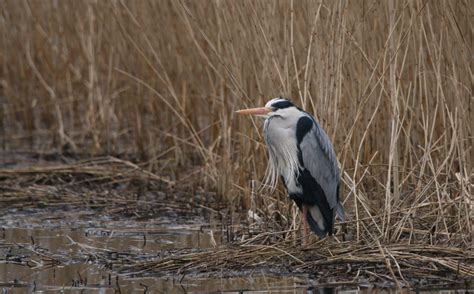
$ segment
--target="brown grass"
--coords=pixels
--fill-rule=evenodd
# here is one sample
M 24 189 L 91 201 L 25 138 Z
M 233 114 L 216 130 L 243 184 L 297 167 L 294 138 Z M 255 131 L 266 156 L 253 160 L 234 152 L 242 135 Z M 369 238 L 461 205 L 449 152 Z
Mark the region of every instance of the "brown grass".
M 260 122 L 235 117 L 234 111 L 242 107 L 262 105 L 266 100 L 279 95 L 288 96 L 316 115 L 333 140 L 343 171 L 343 197 L 355 242 L 359 242 L 447 244 L 470 247 L 474 230 L 473 181 L 473 92 L 472 51 L 473 39 L 472 4 L 468 1 L 151 1 L 11 1 L 0 2 L 0 104 L 1 147 L 4 151 L 31 150 L 36 152 L 83 153 L 91 155 L 138 155 L 140 169 L 176 183 L 192 180 L 195 189 L 214 191 L 233 209 L 250 209 L 293 232 L 297 225 L 296 211 L 281 189 L 276 193 L 260 192 L 260 183 L 266 167 L 266 149 L 262 142 Z

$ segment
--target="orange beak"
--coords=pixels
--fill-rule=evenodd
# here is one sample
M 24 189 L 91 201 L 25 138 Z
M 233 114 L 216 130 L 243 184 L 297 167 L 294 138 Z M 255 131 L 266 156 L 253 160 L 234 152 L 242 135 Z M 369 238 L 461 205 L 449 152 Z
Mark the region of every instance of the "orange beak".
M 264 107 L 260 107 L 258 108 L 251 108 L 247 109 L 237 110 L 236 113 L 241 114 L 259 115 L 264 115 L 270 112 L 272 112 L 272 109 L 270 108 Z

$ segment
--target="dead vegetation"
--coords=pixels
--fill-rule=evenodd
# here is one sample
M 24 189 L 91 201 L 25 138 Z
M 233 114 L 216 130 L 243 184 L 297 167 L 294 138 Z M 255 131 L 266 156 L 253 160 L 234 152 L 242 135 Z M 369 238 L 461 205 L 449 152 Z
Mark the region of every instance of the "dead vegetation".
M 297 229 L 287 230 L 272 215 L 257 221 L 254 216 L 236 225 L 224 217 L 218 231 L 209 230 L 209 234 L 214 234 L 222 241 L 213 248 L 187 248 L 148 253 L 135 250 L 122 252 L 79 243 L 69 237 L 70 243 L 79 249 L 79 254 L 70 256 L 53 254 L 46 248 L 35 246 L 33 238 L 31 244 L 17 244 L 0 242 L 1 255 L 4 262 L 38 268 L 51 267 L 73 261 L 93 262 L 120 274 L 132 276 L 165 275 L 178 275 L 183 278 L 188 275 L 231 277 L 237 275 L 245 275 L 255 271 L 279 275 L 306 275 L 319 286 L 360 286 L 428 288 L 469 288 L 474 277 L 474 253 L 471 247 L 464 247 L 470 236 L 459 232 L 444 234 L 436 230 L 436 220 L 431 211 L 418 207 L 419 214 L 411 217 L 399 229 L 398 241 L 388 243 L 378 236 L 383 215 L 348 221 L 339 225 L 335 237 L 317 241 L 315 236 L 307 247 L 301 247 L 302 241 Z M 194 215 L 202 213 L 194 209 L 201 208 L 222 215 L 227 213 L 212 202 L 213 196 L 203 198 L 189 206 L 189 200 L 171 182 L 144 170 L 140 166 L 125 160 L 112 157 L 104 157 L 61 164 L 38 165 L 22 168 L 0 169 L 1 202 L 4 208 L 23 211 L 32 208 L 67 209 L 76 211 L 82 209 L 96 209 L 102 215 L 144 219 L 176 213 L 184 215 Z M 401 225 L 408 211 L 393 211 L 391 216 Z M 455 218 L 448 218 L 446 225 L 451 229 L 457 226 Z M 361 235 L 356 235 L 358 225 L 361 229 Z
M 105 262 L 120 273 L 128 275 L 172 274 L 184 276 L 189 275 L 207 275 L 230 276 L 262 271 L 268 273 L 282 275 L 299 275 L 306 274 L 319 285 L 337 286 L 344 285 L 360 285 L 364 287 L 371 285 L 387 287 L 399 287 L 424 288 L 428 286 L 441 288 L 448 287 L 470 287 L 474 276 L 474 256 L 471 251 L 468 255 L 463 250 L 446 246 L 416 245 L 412 246 L 398 245 L 383 245 L 375 243 L 362 245 L 358 244 L 354 245 L 351 241 L 336 243 L 327 240 L 316 242 L 306 249 L 296 246 L 294 240 L 268 243 L 262 243 L 261 236 L 245 241 L 241 241 L 214 249 L 189 251 L 181 250 L 164 257 L 147 256 L 142 262 L 140 256 L 128 256 L 124 258 L 110 258 L 118 254 L 100 254 Z
M 136 217 L 150 217 L 172 211 L 178 212 L 190 210 L 189 201 L 181 195 L 186 192 L 186 185 L 182 185 L 179 191 L 175 190 L 173 182 L 143 169 L 138 165 L 126 160 L 109 156 L 82 160 L 69 160 L 72 162 L 60 164 L 56 161 L 28 166 L 23 168 L 0 169 L 0 202 L 4 208 L 25 210 L 31 208 L 42 208 L 97 209 L 101 211 L 102 215 L 128 215 Z M 204 198 L 195 204 L 197 208 L 206 207 L 211 198 Z
M 194 196 L 200 191 L 216 193 L 218 200 L 232 210 L 250 210 L 264 219 L 264 228 L 271 232 L 285 231 L 273 246 L 268 240 L 255 239 L 255 251 L 245 247 L 246 241 L 213 252 L 219 256 L 241 254 L 243 265 L 283 262 L 310 273 L 331 260 L 344 268 L 343 262 L 367 259 L 385 267 L 387 279 L 401 285 L 405 275 L 446 270 L 460 277 L 472 277 L 472 246 L 474 230 L 473 178 L 473 92 L 472 51 L 473 37 L 472 6 L 469 1 L 208 1 L 204 3 L 191 1 L 3 1 L 0 5 L 1 40 L 0 65 L 0 143 L 3 154 L 24 150 L 37 153 L 84 154 L 97 159 L 43 167 L 3 168 L 0 172 L 2 183 L 0 201 L 6 206 L 83 204 L 111 209 L 140 211 L 144 207 L 137 205 L 143 190 L 184 189 L 189 192 L 188 205 L 209 205 Z M 334 251 L 328 249 L 317 259 L 291 245 L 298 237 L 298 213 L 281 190 L 271 194 L 260 186 L 267 162 L 258 122 L 237 119 L 233 112 L 245 106 L 256 106 L 277 95 L 288 96 L 317 116 L 333 140 L 343 172 L 343 199 L 349 218 L 345 229 L 351 241 L 336 243 Z M 201 263 L 212 251 L 186 259 L 181 255 L 143 265 L 131 263 L 130 268 L 159 270 L 165 261 L 170 271 L 186 268 L 210 270 L 226 263 Z M 156 194 L 148 204 L 156 205 Z M 119 159 L 132 154 L 133 160 Z M 248 252 L 260 252 L 253 257 Z

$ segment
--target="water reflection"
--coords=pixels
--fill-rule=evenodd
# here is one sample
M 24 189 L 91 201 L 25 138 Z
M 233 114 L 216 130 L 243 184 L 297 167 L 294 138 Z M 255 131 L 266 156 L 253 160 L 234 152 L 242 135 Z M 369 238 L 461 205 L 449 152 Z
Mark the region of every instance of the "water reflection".
M 144 221 L 97 219 L 89 219 L 83 215 L 79 216 L 61 215 L 61 217 L 52 219 L 50 216 L 46 221 L 39 212 L 38 214 L 31 214 L 4 216 L 0 218 L 2 225 L 2 238 L 4 242 L 21 243 L 29 243 L 43 247 L 54 253 L 65 249 L 72 250 L 70 239 L 80 243 L 84 243 L 95 247 L 119 251 L 134 250 L 140 250 L 146 252 L 155 252 L 163 249 L 182 248 L 209 248 L 212 244 L 208 231 L 202 229 L 205 224 L 204 220 L 199 218 L 182 224 L 173 224 L 171 220 L 165 217 Z
M 28 292 L 37 291 L 50 292 L 68 290 L 73 290 L 82 293 L 142 293 L 146 292 L 151 293 L 208 293 L 212 292 L 243 293 L 271 292 L 276 293 L 306 293 L 307 287 L 304 280 L 296 277 L 275 277 L 262 275 L 254 277 L 236 278 L 184 278 L 183 280 L 174 278 L 159 278 L 147 277 L 133 278 L 111 274 L 93 265 L 75 264 L 46 269 L 34 270 L 27 267 L 10 264 L 0 264 L 0 288 L 9 289 L 8 293 L 24 293 L 26 288 Z

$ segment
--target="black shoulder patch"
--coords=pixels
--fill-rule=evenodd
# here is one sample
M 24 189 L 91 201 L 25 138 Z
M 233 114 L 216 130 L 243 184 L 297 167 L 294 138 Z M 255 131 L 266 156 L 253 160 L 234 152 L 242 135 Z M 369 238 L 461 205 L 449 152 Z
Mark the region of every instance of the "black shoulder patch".
M 271 106 L 278 109 L 282 109 L 294 106 L 294 105 L 291 101 L 285 100 L 281 100 L 283 101 L 279 101 L 272 104 Z
M 303 116 L 298 120 L 296 128 L 296 134 L 297 142 L 298 146 L 299 146 L 304 137 L 311 129 L 313 125 L 313 123 L 312 119 L 306 116 Z

